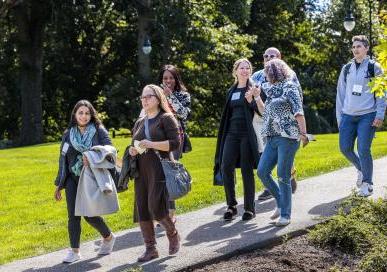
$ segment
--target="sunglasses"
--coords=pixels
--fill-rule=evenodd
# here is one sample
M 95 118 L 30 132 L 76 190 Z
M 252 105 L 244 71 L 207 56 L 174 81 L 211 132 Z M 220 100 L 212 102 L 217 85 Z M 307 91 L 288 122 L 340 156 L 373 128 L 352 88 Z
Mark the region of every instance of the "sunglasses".
M 149 94 L 149 95 L 140 96 L 140 100 L 148 100 L 152 97 L 156 97 L 157 96 L 153 94 Z
M 272 55 L 264 54 L 263 53 L 263 58 L 266 59 L 272 59 L 277 57 L 277 55 L 271 54 Z

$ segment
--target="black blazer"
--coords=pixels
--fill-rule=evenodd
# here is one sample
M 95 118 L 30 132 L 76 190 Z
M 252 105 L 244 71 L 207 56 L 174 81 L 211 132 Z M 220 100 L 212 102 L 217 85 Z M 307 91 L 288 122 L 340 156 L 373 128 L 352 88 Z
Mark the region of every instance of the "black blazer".
M 229 109 L 229 105 L 231 100 L 231 95 L 234 90 L 237 86 L 237 83 L 228 90 L 226 103 L 224 107 L 221 119 L 217 137 L 217 141 L 215 157 L 215 161 L 213 177 L 214 177 L 213 181 L 214 185 L 222 186 L 223 184 L 221 169 L 221 164 L 225 139 L 229 121 L 231 113 Z M 258 108 L 254 99 L 251 104 L 245 100 L 244 108 L 249 140 L 251 150 L 254 157 L 254 164 L 256 169 L 259 159 L 260 155 L 258 151 L 258 146 L 255 132 L 252 124 L 254 113 L 255 112 L 259 113 Z M 240 168 L 240 159 L 237 162 L 236 168 Z

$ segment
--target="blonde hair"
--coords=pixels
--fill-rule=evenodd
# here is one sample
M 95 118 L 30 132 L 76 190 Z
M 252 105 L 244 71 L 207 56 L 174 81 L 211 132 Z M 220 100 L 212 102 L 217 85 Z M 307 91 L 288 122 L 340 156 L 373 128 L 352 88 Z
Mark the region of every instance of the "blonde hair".
M 159 106 L 161 110 L 167 113 L 171 113 L 168 103 L 163 91 L 159 86 L 152 84 L 147 84 L 143 89 L 143 91 L 147 88 L 151 89 L 159 102 L 160 103 Z
M 241 63 L 246 62 L 249 66 L 251 73 L 252 73 L 253 68 L 251 63 L 248 59 L 244 58 L 243 58 L 236 60 L 233 66 L 232 74 L 234 78 L 234 84 L 237 84 L 238 82 L 238 80 L 236 72 L 238 68 Z
M 272 59 L 265 64 L 264 72 L 269 82 L 272 83 L 278 82 L 289 79 L 291 77 L 292 71 L 290 68 L 283 60 L 279 59 Z

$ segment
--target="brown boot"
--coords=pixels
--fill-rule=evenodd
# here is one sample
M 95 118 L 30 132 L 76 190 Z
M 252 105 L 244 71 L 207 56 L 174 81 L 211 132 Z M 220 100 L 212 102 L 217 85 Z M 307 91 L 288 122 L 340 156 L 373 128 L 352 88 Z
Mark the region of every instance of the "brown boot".
M 169 241 L 169 254 L 171 255 L 175 254 L 179 251 L 180 247 L 180 237 L 176 229 L 174 224 L 169 216 L 167 216 L 160 221 L 160 222 L 166 231 L 167 236 Z
M 146 249 L 143 255 L 138 258 L 138 262 L 146 262 L 159 257 L 158 251 L 157 250 L 155 246 L 156 244 L 155 233 L 154 228 L 153 221 L 140 221 L 140 226 L 144 241 Z

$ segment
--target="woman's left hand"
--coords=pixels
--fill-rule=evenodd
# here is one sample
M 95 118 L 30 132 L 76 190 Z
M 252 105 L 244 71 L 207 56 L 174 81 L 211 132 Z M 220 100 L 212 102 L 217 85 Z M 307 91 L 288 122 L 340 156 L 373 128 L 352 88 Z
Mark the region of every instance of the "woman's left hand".
M 143 140 L 141 140 L 139 144 L 139 146 L 143 148 L 148 148 L 146 149 L 150 148 L 153 148 L 153 142 L 145 139 Z
M 309 140 L 305 134 L 302 134 L 300 137 L 300 138 L 302 142 L 302 146 L 305 147 L 309 142 Z
M 251 90 L 249 90 L 245 93 L 245 97 L 248 103 L 251 103 L 253 100 L 253 94 Z
M 85 166 L 89 166 L 89 163 L 87 158 L 84 154 L 82 158 L 83 160 L 83 165 Z

